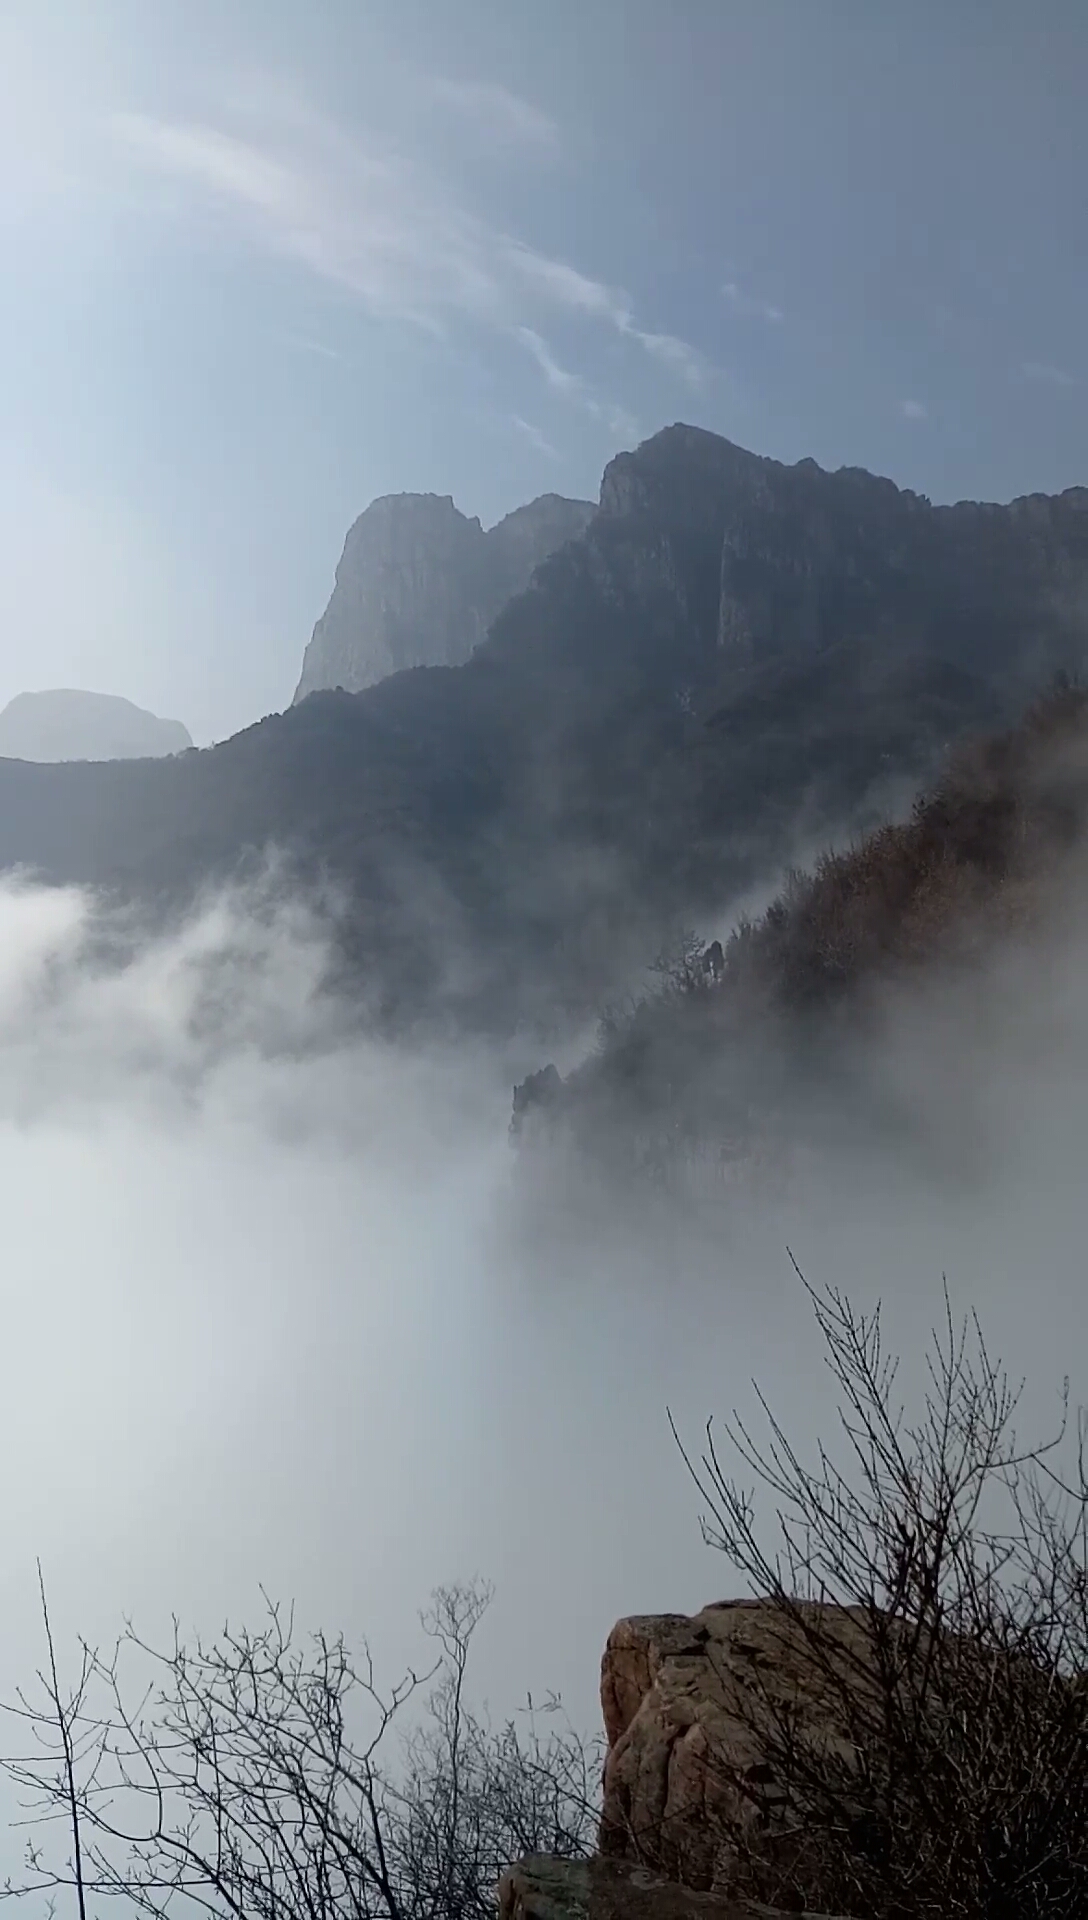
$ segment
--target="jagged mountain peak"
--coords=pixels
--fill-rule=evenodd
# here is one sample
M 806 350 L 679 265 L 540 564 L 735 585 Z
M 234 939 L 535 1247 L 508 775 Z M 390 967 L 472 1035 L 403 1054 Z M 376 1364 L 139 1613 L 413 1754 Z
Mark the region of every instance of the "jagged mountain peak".
M 402 669 L 422 665 L 455 665 L 467 659 L 505 604 L 528 585 L 534 570 L 552 552 L 584 531 L 594 512 L 593 504 L 548 494 L 518 508 L 485 532 L 478 517 L 463 515 L 450 495 L 406 493 L 378 497 L 351 526 L 337 570 L 333 594 L 308 646 L 295 702 L 318 690 L 339 687 L 354 693 Z

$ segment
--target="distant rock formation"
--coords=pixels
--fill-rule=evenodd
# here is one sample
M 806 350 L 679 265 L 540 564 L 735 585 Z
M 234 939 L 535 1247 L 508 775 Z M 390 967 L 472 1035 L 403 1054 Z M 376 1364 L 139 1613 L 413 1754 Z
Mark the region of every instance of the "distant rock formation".
M 423 665 L 456 665 L 467 659 L 504 605 L 527 587 L 535 568 L 557 549 L 585 531 L 596 509 L 591 503 L 547 494 L 514 511 L 485 533 L 479 520 L 460 513 L 450 496 L 403 494 L 377 498 L 349 530 L 330 602 L 307 647 L 295 702 L 318 690 L 340 688 L 355 693 L 401 669 Z
M 164 757 L 192 748 L 193 742 L 185 726 L 175 720 L 163 719 L 118 696 L 68 689 L 19 693 L 0 713 L 0 757 L 36 762 L 101 761 Z
M 529 1117 L 536 1111 L 546 1116 L 562 1096 L 563 1082 L 554 1064 L 550 1063 L 539 1071 L 529 1074 L 525 1080 L 514 1087 L 512 1113 L 510 1128 L 511 1137 L 516 1138 L 521 1134 Z

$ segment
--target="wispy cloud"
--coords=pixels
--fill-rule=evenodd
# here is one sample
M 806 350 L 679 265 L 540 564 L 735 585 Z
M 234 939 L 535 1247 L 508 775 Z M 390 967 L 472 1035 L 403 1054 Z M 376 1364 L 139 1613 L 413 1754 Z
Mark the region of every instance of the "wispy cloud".
M 630 307 L 624 296 L 602 282 L 588 276 L 566 263 L 549 257 L 518 241 L 507 240 L 503 248 L 507 262 L 524 283 L 557 307 L 607 321 L 621 331 L 625 331 L 631 322 Z
M 203 122 L 178 123 L 136 113 L 114 116 L 113 132 L 133 159 L 242 221 L 254 242 L 354 294 L 372 315 L 415 321 L 433 330 L 451 310 L 485 319 L 502 314 L 502 289 L 489 262 L 485 230 L 431 179 L 422 177 L 402 158 L 370 147 L 302 109 L 255 133 L 230 132 Z
M 1076 377 L 1067 371 L 1051 363 L 1029 360 L 1022 363 L 1021 371 L 1026 379 L 1033 382 L 1064 388 L 1070 388 L 1078 384 Z
M 555 391 L 570 397 L 579 397 L 585 393 L 586 385 L 583 377 L 564 368 L 556 360 L 547 343 L 536 329 L 523 325 L 517 329 L 518 336 L 536 362 L 550 387 Z
M 758 318 L 772 324 L 781 324 L 785 317 L 783 308 L 747 293 L 734 279 L 722 284 L 722 296 L 737 314 L 746 317 Z
M 289 167 L 248 143 L 211 126 L 195 123 L 172 123 L 134 112 L 114 115 L 112 128 L 136 155 L 168 172 L 187 177 L 198 185 L 236 199 L 254 209 L 282 217 L 298 209 L 299 185 Z
M 627 294 L 520 243 L 508 243 L 507 254 L 513 266 L 527 283 L 544 294 L 553 305 L 604 321 L 620 334 L 638 344 L 646 353 L 682 376 L 691 386 L 702 386 L 707 371 L 702 357 L 690 343 L 670 333 L 645 329 L 637 324 Z
M 903 418 L 910 421 L 921 421 L 928 418 L 928 410 L 924 403 L 916 399 L 907 398 L 900 401 L 899 410 Z
M 279 336 L 281 343 L 292 350 L 339 364 L 346 364 L 348 357 L 338 349 L 316 337 L 294 333 L 284 333 Z
M 702 385 L 708 369 L 696 349 L 679 335 L 643 326 L 627 293 L 496 228 L 461 200 L 449 181 L 366 133 L 349 132 L 301 99 L 279 92 L 245 102 L 228 126 L 220 119 L 179 121 L 134 112 L 113 117 L 112 132 L 131 163 L 186 190 L 196 212 L 213 208 L 239 222 L 251 241 L 353 294 L 373 316 L 405 320 L 443 333 L 456 317 L 518 334 L 554 390 L 575 394 L 581 376 L 566 373 L 549 353 L 535 320 L 557 314 L 610 329 L 693 388 Z M 503 89 L 451 81 L 438 83 L 447 102 L 468 113 L 475 105 L 509 128 L 543 139 L 536 109 Z
M 519 415 L 513 413 L 510 417 L 511 423 L 524 439 L 538 452 L 552 459 L 556 459 L 560 457 L 556 449 L 539 428 Z
M 433 101 L 467 123 L 474 133 L 495 144 L 508 147 L 522 147 L 540 156 L 549 156 L 559 151 L 560 137 L 557 123 L 536 105 L 502 86 L 490 83 L 433 77 L 424 83 L 424 90 Z
M 680 375 L 692 387 L 698 389 L 704 385 L 707 371 L 704 359 L 691 344 L 679 337 L 669 333 L 649 331 L 639 328 L 632 323 L 620 329 L 639 343 L 646 353 Z
M 559 364 L 545 339 L 533 328 L 522 326 L 517 329 L 518 336 L 542 372 L 550 388 L 555 392 L 576 403 L 591 417 L 605 425 L 614 438 L 624 441 L 635 441 L 640 435 L 639 423 L 627 409 L 596 392 L 589 381 Z

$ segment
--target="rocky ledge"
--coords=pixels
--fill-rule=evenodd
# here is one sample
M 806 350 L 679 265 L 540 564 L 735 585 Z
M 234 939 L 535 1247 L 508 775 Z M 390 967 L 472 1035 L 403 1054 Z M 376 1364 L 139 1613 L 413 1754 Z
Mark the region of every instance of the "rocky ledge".
M 601 1856 L 581 1861 L 532 1856 L 518 1863 L 502 1880 L 499 1890 L 499 1920 L 783 1920 L 783 1910 L 723 1894 L 695 1890 L 659 1877 L 635 1863 Z

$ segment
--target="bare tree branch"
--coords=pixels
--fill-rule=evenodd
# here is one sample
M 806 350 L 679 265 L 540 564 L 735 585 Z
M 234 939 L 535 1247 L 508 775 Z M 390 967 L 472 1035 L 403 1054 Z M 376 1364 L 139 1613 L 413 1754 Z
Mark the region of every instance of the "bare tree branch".
M 512 1859 L 529 1850 L 580 1856 L 590 1850 L 596 1835 L 598 1752 L 556 1721 L 544 1734 L 531 1713 L 524 1731 L 512 1721 L 496 1732 L 468 1706 L 465 1690 L 470 1644 L 491 1597 L 479 1584 L 438 1590 L 422 1623 L 437 1652 L 429 1667 L 381 1688 L 367 1647 L 353 1659 L 342 1637 L 297 1641 L 293 1618 L 267 1599 L 264 1624 L 256 1631 L 226 1629 L 212 1643 L 184 1643 L 175 1621 L 171 1643 L 158 1649 L 128 1627 L 109 1659 L 84 1648 L 82 1683 L 70 1703 L 59 1693 L 52 1650 L 40 1705 L 21 1695 L 8 1712 L 33 1735 L 32 1750 L 0 1763 L 25 1794 L 30 1818 L 47 1824 L 66 1812 L 77 1844 L 75 1874 L 33 1843 L 22 1883 L 0 1890 L 4 1897 L 45 1896 L 73 1885 L 96 1899 L 111 1897 L 148 1916 L 164 1916 L 182 1904 L 199 1913 L 263 1920 L 492 1920 L 495 1883 Z

